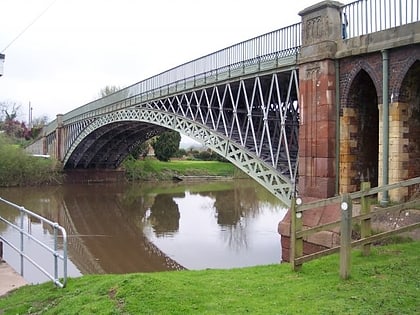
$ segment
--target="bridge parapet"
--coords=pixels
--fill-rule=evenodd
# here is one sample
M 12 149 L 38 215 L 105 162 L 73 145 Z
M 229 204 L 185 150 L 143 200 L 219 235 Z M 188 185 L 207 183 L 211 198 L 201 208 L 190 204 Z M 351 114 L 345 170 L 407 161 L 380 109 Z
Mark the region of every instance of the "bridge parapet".
M 351 56 L 381 51 L 387 49 L 391 49 L 420 43 L 420 22 L 418 21 L 392 29 L 390 29 L 364 35 L 357 37 L 350 38 L 346 40 L 338 42 L 336 58 L 343 58 Z
M 128 107 L 140 103 L 182 92 L 189 89 L 214 83 L 233 79 L 243 76 L 295 65 L 296 58 L 301 44 L 301 23 L 296 23 L 239 43 L 183 64 L 132 85 L 103 98 L 94 101 L 73 110 L 63 115 L 63 121 L 67 124 L 77 120 L 84 119 L 108 112 Z M 56 122 L 52 122 L 44 130 L 48 134 L 56 130 Z

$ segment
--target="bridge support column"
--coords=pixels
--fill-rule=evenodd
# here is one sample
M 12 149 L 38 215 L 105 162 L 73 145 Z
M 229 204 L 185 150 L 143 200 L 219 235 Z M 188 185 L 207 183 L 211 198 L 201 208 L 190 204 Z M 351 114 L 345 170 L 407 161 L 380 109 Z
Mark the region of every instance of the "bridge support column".
M 337 128 L 337 102 L 339 98 L 337 94 L 338 77 L 336 71 L 335 54 L 337 50 L 337 41 L 342 41 L 342 29 L 340 9 L 341 3 L 334 1 L 323 1 L 300 12 L 302 19 L 302 46 L 298 61 L 299 65 L 299 96 L 300 116 L 299 139 L 299 195 L 308 201 L 317 198 L 326 198 L 335 195 L 338 186 L 337 165 L 337 138 L 341 138 L 336 134 Z M 340 219 L 340 212 L 334 207 L 324 207 L 311 210 L 311 214 L 306 216 L 304 224 L 308 227 L 317 226 L 320 222 L 325 223 Z M 333 246 L 336 236 L 334 232 L 325 232 L 316 234 L 314 239 L 308 240 L 307 246 L 318 246 L 322 245 Z M 279 224 L 279 232 L 282 236 L 281 240 L 283 253 L 288 254 L 288 238 L 290 234 L 290 211 Z M 284 261 L 289 258 L 283 255 Z
M 57 122 L 56 137 L 55 155 L 57 160 L 60 161 L 62 161 L 64 157 L 63 156 L 63 151 L 64 153 L 63 146 L 64 142 L 63 127 L 63 115 L 61 114 L 57 114 L 56 118 Z
M 341 39 L 342 30 L 340 12 L 341 4 L 335 1 L 324 1 L 308 8 L 299 13 L 302 17 L 302 46 L 299 61 L 299 81 L 301 120 L 299 135 L 299 193 L 304 196 L 322 198 L 333 196 L 336 192 L 336 124 L 337 120 L 336 113 L 336 72 L 335 53 L 337 49 L 337 41 Z
M 407 150 L 409 144 L 409 140 L 407 135 L 408 129 L 407 125 L 409 117 L 409 104 L 400 102 L 389 103 L 389 166 L 388 176 L 389 183 L 395 183 L 409 178 L 409 153 Z M 379 104 L 379 115 L 380 119 L 379 126 L 380 133 L 379 142 L 379 175 L 378 182 L 383 183 L 383 156 L 384 144 L 382 140 L 384 131 L 383 124 L 383 105 Z M 396 189 L 389 192 L 389 199 L 393 201 L 404 201 L 404 198 L 408 196 L 408 187 Z M 380 194 L 380 201 L 382 198 L 382 194 Z

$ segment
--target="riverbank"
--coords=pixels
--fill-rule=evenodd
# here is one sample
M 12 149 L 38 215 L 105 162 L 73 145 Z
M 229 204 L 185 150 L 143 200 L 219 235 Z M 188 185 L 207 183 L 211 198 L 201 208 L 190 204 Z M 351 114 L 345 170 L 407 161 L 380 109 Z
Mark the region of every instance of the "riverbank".
M 420 241 L 374 248 L 370 257 L 363 257 L 358 250 L 353 250 L 351 278 L 346 281 L 340 280 L 338 272 L 339 268 L 339 256 L 333 255 L 304 264 L 301 272 L 291 272 L 289 264 L 280 264 L 225 270 L 182 271 L 118 275 L 99 275 L 70 279 L 65 289 L 56 289 L 49 283 L 23 287 L 0 299 L 0 313 L 11 314 L 33 313 L 52 314 L 198 314 L 391 314 L 418 314 L 420 310 L 419 286 L 420 280 Z
M 172 160 L 167 162 L 163 162 L 153 158 L 147 158 L 143 160 L 129 160 L 124 162 L 123 167 L 125 170 L 126 178 L 133 181 L 141 180 L 145 181 L 156 180 L 170 180 L 179 178 L 210 177 L 219 177 L 230 178 L 244 175 L 232 164 L 227 162 L 213 161 L 189 160 Z
M 21 287 L 28 284 L 20 274 L 19 274 L 3 260 L 2 260 L 0 256 L 0 297 L 10 292 L 11 291 Z

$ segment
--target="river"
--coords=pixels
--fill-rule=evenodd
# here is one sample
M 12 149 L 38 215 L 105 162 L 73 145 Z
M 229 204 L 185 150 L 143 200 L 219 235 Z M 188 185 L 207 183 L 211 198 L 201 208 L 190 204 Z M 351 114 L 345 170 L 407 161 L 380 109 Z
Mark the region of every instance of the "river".
M 51 187 L 0 188 L 1 197 L 26 208 L 62 225 L 68 233 L 68 276 L 75 277 L 86 274 L 149 272 L 185 269 L 228 268 L 281 263 L 280 236 L 277 231 L 277 225 L 286 213 L 285 207 L 273 196 L 251 179 L 239 179 L 226 181 L 181 182 L 93 184 L 69 184 Z M 24 229 L 48 243 L 53 242 L 52 231 L 37 221 L 26 219 Z M 51 258 L 36 247 L 33 241 L 25 240 L 25 250 L 48 268 L 52 268 Z M 24 263 L 24 278 L 32 284 L 49 280 L 28 262 Z M 16 270 L 20 270 L 19 256 L 4 244 L 4 257 Z M 18 243 L 19 235 L 0 221 L 0 234 Z M 0 204 L 0 215 L 18 223 L 18 212 Z

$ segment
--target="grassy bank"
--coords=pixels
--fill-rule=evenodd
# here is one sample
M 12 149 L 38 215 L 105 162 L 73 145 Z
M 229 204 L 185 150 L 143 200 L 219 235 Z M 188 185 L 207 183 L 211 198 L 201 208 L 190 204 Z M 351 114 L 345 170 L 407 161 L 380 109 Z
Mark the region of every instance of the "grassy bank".
M 352 258 L 353 265 L 351 279 L 346 281 L 340 280 L 338 274 L 338 255 L 333 255 L 305 264 L 299 273 L 291 272 L 289 264 L 283 264 L 227 270 L 183 271 L 142 274 L 86 276 L 76 279 L 70 279 L 65 289 L 56 289 L 49 283 L 21 288 L 6 297 L 0 299 L 0 314 L 247 314 L 420 314 L 420 242 L 407 243 L 374 248 L 370 257 L 362 257 L 358 251 L 354 251 Z
M 235 172 L 235 167 L 230 163 L 215 161 L 203 161 L 181 160 L 172 160 L 168 162 L 163 162 L 152 158 L 148 158 L 144 160 L 129 160 L 124 162 L 124 166 L 127 178 L 131 180 L 169 180 L 176 176 L 222 176 L 233 177 Z

